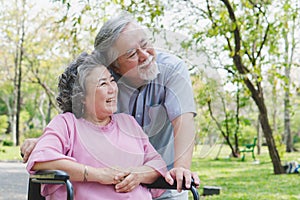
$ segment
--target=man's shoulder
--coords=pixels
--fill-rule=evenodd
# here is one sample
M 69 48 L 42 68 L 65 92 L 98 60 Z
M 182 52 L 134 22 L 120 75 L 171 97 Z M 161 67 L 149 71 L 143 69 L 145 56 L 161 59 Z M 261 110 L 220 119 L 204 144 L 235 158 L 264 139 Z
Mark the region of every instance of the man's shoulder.
M 171 65 L 175 65 L 179 63 L 183 62 L 183 60 L 177 56 L 170 53 L 161 51 L 157 51 L 157 63 L 160 64 Z
M 175 55 L 165 52 L 158 52 L 157 55 L 157 63 L 160 73 L 158 77 L 163 77 L 167 78 L 171 76 L 175 73 L 179 73 L 187 71 L 187 66 L 185 62 L 182 59 Z

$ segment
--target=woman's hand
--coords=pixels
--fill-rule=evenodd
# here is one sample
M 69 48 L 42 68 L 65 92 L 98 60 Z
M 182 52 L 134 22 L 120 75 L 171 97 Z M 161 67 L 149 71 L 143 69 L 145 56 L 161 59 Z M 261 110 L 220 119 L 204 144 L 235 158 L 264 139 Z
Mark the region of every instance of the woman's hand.
M 124 193 L 126 192 L 130 192 L 140 185 L 141 184 L 142 176 L 141 178 L 142 174 L 140 173 L 136 173 L 132 172 L 125 176 L 118 176 L 117 179 L 120 182 L 116 184 L 115 187 L 116 192 Z
M 111 184 L 115 185 L 121 182 L 131 173 L 128 171 L 120 170 L 120 169 L 116 167 L 117 168 L 98 168 L 96 172 L 94 172 L 95 174 L 96 181 L 102 184 Z M 93 179 L 92 176 L 91 178 Z
M 26 163 L 27 162 L 30 155 L 36 144 L 38 140 L 37 138 L 28 138 L 27 140 L 26 138 L 20 148 L 21 155 L 23 159 L 23 163 Z
M 123 176 L 123 174 L 118 175 L 117 174 L 116 179 L 120 182 L 116 184 L 115 187 L 116 192 L 130 192 L 140 185 L 141 183 L 148 184 L 149 184 L 155 181 L 161 174 L 157 171 L 151 167 L 147 166 L 141 166 L 139 167 L 133 168 L 126 170 L 131 173 L 129 173 L 125 176 Z

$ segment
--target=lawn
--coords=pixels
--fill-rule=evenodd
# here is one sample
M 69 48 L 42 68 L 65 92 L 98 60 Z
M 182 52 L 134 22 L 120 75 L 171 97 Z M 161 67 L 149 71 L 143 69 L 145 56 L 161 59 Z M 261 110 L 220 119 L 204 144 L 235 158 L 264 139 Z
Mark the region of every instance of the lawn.
M 264 146 L 261 155 L 257 155 L 257 161 L 254 163 L 250 153 L 246 154 L 246 158 L 244 162 L 236 158 L 229 158 L 230 151 L 227 147 L 223 146 L 220 154 L 217 160 L 215 158 L 220 147 L 216 146 L 212 148 L 202 146 L 198 146 L 194 153 L 192 167 L 193 171 L 197 171 L 201 180 L 199 191 L 200 196 L 203 192 L 203 186 L 216 186 L 221 187 L 221 194 L 212 196 L 201 197 L 201 199 L 236 200 L 276 200 L 293 200 L 300 199 L 299 185 L 300 181 L 300 176 L 296 174 L 290 175 L 274 175 L 273 171 L 273 167 L 266 148 Z M 19 147 L 4 147 L 0 146 L 0 161 L 21 161 L 21 157 L 19 155 Z M 283 164 L 286 161 L 297 160 L 300 164 L 300 154 L 298 151 L 293 153 L 285 153 L 281 159 Z
M 198 146 L 194 154 L 192 166 L 193 171 L 197 171 L 201 181 L 201 185 L 199 189 L 199 194 L 203 194 L 203 186 L 216 186 L 221 187 L 221 195 L 206 196 L 205 199 L 234 200 L 240 199 L 243 200 L 251 200 L 255 199 L 260 200 L 287 200 L 300 199 L 299 184 L 300 176 L 297 174 L 274 175 L 273 170 L 273 166 L 266 147 L 263 147 L 261 155 L 258 155 L 255 162 L 253 160 L 250 153 L 246 155 L 246 159 L 244 162 L 236 158 L 229 158 L 230 150 L 223 146 L 220 156 L 215 160 L 219 147 L 217 147 L 208 154 L 204 155 L 206 147 Z M 293 153 L 285 153 L 281 159 L 282 163 L 294 160 L 300 162 L 300 152 L 295 152 Z
M 2 147 L 0 143 L 0 161 L 22 161 L 22 159 L 20 155 L 20 147 L 16 146 L 18 147 L 3 146 Z

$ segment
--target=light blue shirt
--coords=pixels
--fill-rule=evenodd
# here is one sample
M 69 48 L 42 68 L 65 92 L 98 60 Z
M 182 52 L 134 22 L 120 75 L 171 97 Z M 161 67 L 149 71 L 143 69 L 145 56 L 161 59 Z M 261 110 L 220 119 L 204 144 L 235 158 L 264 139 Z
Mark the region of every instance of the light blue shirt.
M 182 60 L 175 56 L 158 51 L 156 60 L 158 65 L 159 73 L 156 78 L 140 88 L 136 89 L 127 84 L 118 75 L 114 74 L 116 80 L 119 88 L 118 103 L 118 112 L 123 112 L 132 115 L 143 128 L 143 129 L 148 136 L 151 143 L 158 152 L 160 153 L 167 164 L 169 169 L 173 167 L 174 159 L 174 133 L 171 121 L 182 114 L 190 112 L 196 114 L 192 87 L 189 73 L 186 65 Z

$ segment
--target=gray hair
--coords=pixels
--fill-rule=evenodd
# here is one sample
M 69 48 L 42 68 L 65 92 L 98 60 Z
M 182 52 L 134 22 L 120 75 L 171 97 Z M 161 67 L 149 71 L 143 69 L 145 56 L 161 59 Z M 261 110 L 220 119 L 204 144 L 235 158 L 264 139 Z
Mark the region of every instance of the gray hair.
M 82 117 L 84 113 L 84 106 L 83 102 L 85 98 L 86 90 L 86 85 L 87 77 L 90 75 L 91 71 L 97 67 L 103 66 L 103 56 L 99 53 L 94 51 L 90 56 L 85 51 L 81 54 L 67 67 L 63 73 L 59 78 L 58 89 L 59 91 L 58 96 L 56 99 L 59 106 L 63 113 L 67 112 L 71 112 L 78 118 Z
M 108 67 L 114 65 L 118 65 L 115 62 L 118 56 L 118 52 L 114 50 L 113 46 L 116 41 L 119 37 L 121 33 L 124 29 L 127 24 L 132 23 L 136 23 L 136 22 L 132 17 L 132 16 L 125 12 L 107 21 L 102 27 L 98 33 L 95 39 L 94 46 L 95 50 L 99 52 L 104 55 L 105 59 L 105 63 L 104 64 Z

